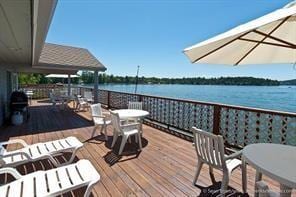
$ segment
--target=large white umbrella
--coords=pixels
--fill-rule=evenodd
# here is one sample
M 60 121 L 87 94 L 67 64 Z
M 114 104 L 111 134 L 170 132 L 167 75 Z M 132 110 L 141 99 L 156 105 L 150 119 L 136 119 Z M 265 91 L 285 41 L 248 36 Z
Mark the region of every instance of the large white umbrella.
M 293 2 L 278 10 L 242 25 L 239 26 L 219 35 L 185 49 L 184 52 L 188 57 L 192 63 L 226 64 L 234 65 L 247 64 L 264 64 L 277 63 L 292 64 L 296 62 L 296 1 Z

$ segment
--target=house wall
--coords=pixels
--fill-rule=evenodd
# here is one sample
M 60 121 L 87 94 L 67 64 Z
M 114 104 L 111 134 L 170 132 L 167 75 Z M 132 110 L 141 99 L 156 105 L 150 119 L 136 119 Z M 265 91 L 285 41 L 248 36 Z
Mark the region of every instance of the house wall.
M 12 91 L 12 85 L 11 81 L 12 73 L 4 69 L 1 69 L 0 72 L 0 125 L 2 125 L 3 124 L 5 119 L 8 118 L 9 112 L 8 114 L 9 97 Z

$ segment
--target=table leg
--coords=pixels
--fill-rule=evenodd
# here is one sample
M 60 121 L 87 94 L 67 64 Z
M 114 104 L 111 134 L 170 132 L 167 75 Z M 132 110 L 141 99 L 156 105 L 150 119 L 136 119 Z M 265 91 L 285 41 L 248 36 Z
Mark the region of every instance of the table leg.
M 256 182 L 263 180 L 262 179 L 262 173 L 257 170 L 256 171 L 255 184 L 256 186 Z M 260 194 L 256 191 L 258 190 L 255 185 L 254 197 L 258 197 L 259 195 Z
M 140 124 L 140 135 L 142 139 L 143 136 L 143 119 L 141 119 L 139 120 Z
M 281 184 L 280 187 L 280 197 L 291 197 L 291 195 L 292 189 L 286 186 Z
M 242 157 L 242 185 L 243 193 L 247 193 L 247 167 L 245 159 Z

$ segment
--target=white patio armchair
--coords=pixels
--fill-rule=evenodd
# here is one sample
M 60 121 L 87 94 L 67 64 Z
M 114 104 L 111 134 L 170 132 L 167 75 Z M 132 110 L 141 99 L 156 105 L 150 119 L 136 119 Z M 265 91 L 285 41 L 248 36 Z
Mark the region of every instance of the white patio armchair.
M 84 93 L 84 97 L 87 102 L 89 103 L 93 103 L 94 99 L 93 101 L 93 97 L 92 92 L 88 91 L 85 91 Z
M 84 111 L 89 109 L 89 103 L 85 100 L 87 99 L 78 96 L 77 95 L 75 99 L 77 103 L 76 110 L 79 111 L 81 110 L 81 107 Z
M 122 125 L 122 120 L 121 122 L 118 114 L 111 111 L 111 120 L 113 127 L 113 139 L 111 147 L 113 148 L 115 144 L 115 143 L 119 136 L 122 136 L 122 139 L 119 151 L 119 155 L 121 155 L 124 147 L 127 141 L 131 136 L 135 136 L 135 139 L 138 144 L 139 144 L 139 148 L 140 150 L 142 149 L 141 134 L 140 127 L 140 123 L 138 123 L 126 124 Z
M 13 197 L 17 196 L 36 197 L 49 197 L 58 196 L 70 191 L 72 191 L 79 188 L 86 187 L 86 190 L 84 194 L 84 197 L 90 196 L 91 191 L 94 185 L 100 180 L 100 176 L 92 164 L 87 160 L 79 160 L 78 162 L 69 165 L 48 170 L 44 171 L 38 171 L 25 175 L 21 175 L 16 169 L 12 168 L 0 168 L 0 174 L 10 174 L 15 180 L 6 184 L 0 186 L 0 196 Z
M 0 142 L 0 167 L 14 167 L 26 163 L 44 159 L 48 159 L 56 166 L 60 166 L 72 163 L 75 157 L 77 150 L 84 145 L 75 137 L 67 137 L 67 138 L 51 141 L 29 145 L 23 140 L 19 139 L 15 139 L 4 142 Z M 70 152 L 71 156 L 69 160 L 63 163 L 59 163 L 54 157 L 66 152 Z M 23 148 L 11 151 L 7 151 L 6 147 L 3 147 L 10 144 L 22 144 Z
M 51 92 L 49 93 L 50 101 L 53 105 L 54 107 L 59 103 L 61 103 L 61 101 L 55 96 L 53 92 Z
M 131 100 L 128 104 L 128 109 L 135 109 L 142 110 L 143 108 L 143 103 L 141 102 L 131 102 Z
M 101 126 L 101 130 L 100 132 L 101 134 L 104 129 L 105 140 L 107 141 L 108 139 L 107 130 L 107 126 L 111 124 L 111 120 L 107 120 L 107 115 L 111 115 L 110 114 L 109 112 L 103 112 L 101 105 L 101 104 L 97 103 L 99 104 L 94 104 L 89 107 L 91 107 L 91 111 L 92 117 L 94 124 L 95 125 L 93 130 L 91 138 L 92 137 L 94 137 L 96 131 L 99 126 Z
M 132 109 L 141 110 L 143 109 L 143 104 L 142 102 L 130 101 L 128 103 L 128 109 Z M 128 119 L 128 122 L 131 123 L 136 122 L 134 123 L 138 122 L 141 122 L 141 119 Z M 143 133 L 142 130 L 142 123 L 141 126 L 141 134 Z
M 193 182 L 194 186 L 195 185 L 202 168 L 203 164 L 209 165 L 210 173 L 213 174 L 213 168 L 223 171 L 223 176 L 220 193 L 224 196 L 227 190 L 229 182 L 230 176 L 233 170 L 241 166 L 242 168 L 242 189 L 245 194 L 246 192 L 246 169 L 242 165 L 241 160 L 237 159 L 242 154 L 241 150 L 230 155 L 226 155 L 224 151 L 224 141 L 222 136 L 213 134 L 194 127 L 193 126 L 192 130 L 194 138 L 194 144 L 197 154 L 198 160 L 196 172 Z

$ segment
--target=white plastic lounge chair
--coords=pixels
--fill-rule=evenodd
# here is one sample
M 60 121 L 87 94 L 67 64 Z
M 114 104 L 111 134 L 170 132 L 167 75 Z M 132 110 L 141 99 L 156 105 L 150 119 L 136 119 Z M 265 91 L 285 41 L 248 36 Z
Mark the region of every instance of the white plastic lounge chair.
M 85 197 L 89 196 L 93 187 L 100 179 L 100 175 L 93 166 L 88 160 L 79 160 L 78 162 L 73 164 L 44 171 L 37 171 L 26 175 L 22 175 L 18 173 L 18 171 L 13 168 L 4 168 L 0 169 L 0 174 L 5 174 L 3 173 L 11 174 L 16 180 L 4 185 L 0 186 L 0 196 L 11 197 L 21 196 L 28 197 L 52 197 L 63 194 L 70 191 L 87 186 L 87 188 L 84 195 Z
M 0 166 L 3 167 L 7 166 L 8 167 L 14 167 L 18 165 L 43 159 L 49 159 L 55 166 L 59 166 L 69 164 L 74 160 L 75 156 L 77 150 L 84 145 L 75 137 L 68 137 L 66 138 L 48 142 L 42 143 L 38 143 L 29 145 L 24 141 L 20 139 L 16 139 L 5 142 L 0 142 Z M 59 155 L 64 152 L 71 152 L 72 154 L 70 159 L 64 163 L 58 163 L 54 157 Z M 7 151 L 3 146 L 10 144 L 14 144 L 17 143 L 22 144 L 23 148 L 17 150 L 11 151 Z
M 94 137 L 96 130 L 99 126 L 101 126 L 101 130 L 100 132 L 101 134 L 104 129 L 105 140 L 107 141 L 108 139 L 107 130 L 107 126 L 111 124 L 111 122 L 110 120 L 106 120 L 106 116 L 107 114 L 109 115 L 111 113 L 107 112 L 103 112 L 102 109 L 101 104 L 97 103 L 99 104 L 95 104 L 91 105 L 91 110 L 92 118 L 94 122 L 95 126 L 94 127 L 93 132 L 91 137 Z
M 266 183 L 262 181 L 258 181 L 258 183 L 257 181 L 255 185 L 256 187 L 256 192 L 258 192 L 258 196 L 261 197 L 279 197 L 280 195 L 280 194 L 270 190 Z
M 120 147 L 119 154 L 120 156 L 122 152 L 127 140 L 132 136 L 136 136 L 136 141 L 137 143 L 138 141 L 140 150 L 142 149 L 141 137 L 140 130 L 140 123 L 135 123 L 122 125 L 118 114 L 113 112 L 109 112 L 111 113 L 111 120 L 113 127 L 113 139 L 111 147 L 113 148 L 118 137 L 118 136 L 122 136 L 122 141 Z
M 225 155 L 224 150 L 224 144 L 223 137 L 219 135 L 215 135 L 211 133 L 193 127 L 192 130 L 194 138 L 194 143 L 197 154 L 198 160 L 197 168 L 193 183 L 195 185 L 201 170 L 203 164 L 209 164 L 210 172 L 213 176 L 213 168 L 223 171 L 223 178 L 221 186 L 221 194 L 224 196 L 228 186 L 230 176 L 233 170 L 242 165 L 242 161 L 236 158 L 242 154 L 241 150 L 230 155 Z M 246 193 L 246 172 L 244 168 L 242 171 L 242 188 L 244 193 Z
M 129 102 L 128 105 L 128 109 L 135 109 L 142 110 L 143 108 L 143 103 L 141 102 Z

